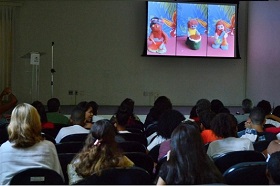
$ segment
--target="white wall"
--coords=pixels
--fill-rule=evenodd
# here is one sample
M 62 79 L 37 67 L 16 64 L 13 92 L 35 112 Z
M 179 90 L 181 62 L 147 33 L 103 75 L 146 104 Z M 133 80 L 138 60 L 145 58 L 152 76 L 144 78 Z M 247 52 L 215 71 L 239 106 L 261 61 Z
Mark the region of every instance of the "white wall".
M 279 71 L 280 67 L 280 54 L 279 50 L 280 46 L 280 39 L 279 35 L 280 31 L 280 23 L 279 19 L 280 15 L 280 1 L 257 1 L 249 3 L 248 38 L 248 83 L 248 97 L 252 98 L 256 104 L 263 99 L 270 101 L 272 105 L 280 105 L 280 82 L 279 84 L 280 75 Z
M 241 59 L 237 60 L 221 59 L 187 58 L 165 58 L 141 57 L 144 47 L 146 19 L 145 15 L 146 9 L 144 1 L 85 1 L 66 0 L 54 1 L 50 0 L 40 1 L 35 1 L 26 0 L 20 10 L 17 21 L 16 49 L 13 79 L 13 87 L 20 101 L 29 102 L 33 101 L 31 95 L 31 66 L 28 59 L 20 58 L 29 51 L 36 51 L 45 52 L 41 59 L 39 83 L 40 91 L 39 98 L 44 104 L 51 96 L 51 43 L 54 42 L 54 68 L 56 72 L 54 76 L 54 96 L 59 98 L 63 105 L 71 105 L 83 100 L 95 100 L 101 105 L 119 105 L 122 100 L 127 97 L 134 99 L 136 105 L 152 105 L 155 97 L 143 96 L 144 91 L 158 92 L 169 97 L 174 105 L 194 105 L 199 98 L 219 99 L 229 106 L 238 106 L 245 97 L 246 84 L 247 32 L 247 2 L 240 2 L 239 23 L 239 39 Z M 78 90 L 80 94 L 76 97 L 68 95 L 68 90 Z

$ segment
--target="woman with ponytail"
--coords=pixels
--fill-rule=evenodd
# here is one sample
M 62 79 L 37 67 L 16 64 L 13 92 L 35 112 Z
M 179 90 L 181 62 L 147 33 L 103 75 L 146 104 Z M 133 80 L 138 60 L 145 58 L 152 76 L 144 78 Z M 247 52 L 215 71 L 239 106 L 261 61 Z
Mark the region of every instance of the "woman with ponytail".
M 98 121 L 93 125 L 87 138 L 84 146 L 80 153 L 79 152 L 76 156 L 68 166 L 69 184 L 74 184 L 81 180 L 94 174 L 101 175 L 102 170 L 114 167 L 130 167 L 134 165 L 132 161 L 122 154 L 122 153 L 119 149 L 117 144 L 115 140 L 115 134 L 116 136 L 115 129 L 108 119 L 104 119 Z

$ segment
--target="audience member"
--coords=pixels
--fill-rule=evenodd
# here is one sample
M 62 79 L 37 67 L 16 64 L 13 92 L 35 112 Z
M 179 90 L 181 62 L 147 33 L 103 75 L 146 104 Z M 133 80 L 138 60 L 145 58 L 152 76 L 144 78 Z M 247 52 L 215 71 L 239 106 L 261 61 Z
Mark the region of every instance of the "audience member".
M 254 107 L 251 111 L 247 120 L 245 123 L 245 125 L 246 129 L 242 131 L 238 132 L 238 136 L 242 138 L 247 138 L 249 139 L 253 142 L 262 141 L 271 141 L 277 139 L 275 134 L 270 132 L 266 132 L 264 131 L 265 115 L 266 117 L 264 110 L 260 107 Z
M 225 106 L 224 105 L 222 101 L 218 99 L 213 99 L 211 102 L 211 111 L 215 113 L 216 114 L 220 113 Z
M 125 116 L 128 119 L 125 119 L 126 121 L 123 120 L 122 122 L 126 122 L 127 123 L 122 123 L 122 125 L 127 127 L 136 128 L 143 130 L 144 130 L 144 126 L 143 124 L 138 117 L 134 112 L 134 102 L 132 99 L 128 98 L 124 99 L 118 108 L 118 109 L 114 115 L 110 118 L 111 123 L 117 123 L 121 124 L 121 123 L 117 121 L 117 114 Z
M 211 109 L 211 102 L 207 99 L 202 98 L 204 99 L 199 99 L 196 103 L 196 110 L 198 117 L 200 116 L 200 112 L 205 111 L 203 110 L 207 110 L 210 111 Z
M 86 101 L 81 101 L 83 102 L 78 103 L 77 107 L 83 110 L 85 114 L 85 124 L 84 128 L 89 129 L 91 129 L 92 125 L 93 111 L 93 109 L 92 104 Z
M 40 117 L 37 111 L 34 107 L 27 103 L 23 103 L 16 106 L 12 112 L 10 124 L 9 123 L 8 128 L 9 140 L 2 144 L 0 148 L 0 152 L 1 156 L 0 161 L 0 184 L 3 185 L 9 184 L 10 180 L 17 172 L 30 168 L 47 168 L 57 171 L 63 178 L 63 175 L 55 146 L 52 142 L 43 139 L 41 135 L 41 126 Z
M 249 114 L 251 111 L 253 107 L 253 103 L 252 100 L 251 100 L 247 98 L 243 100 L 242 103 L 242 113 L 237 112 L 237 114 L 235 116 L 237 120 L 238 125 L 239 124 L 244 121 L 246 121 L 249 116 Z
M 104 118 L 98 115 L 98 113 L 99 105 L 94 101 L 90 101 L 89 103 L 91 106 L 93 110 L 92 113 L 93 113 L 92 122 L 93 123 L 94 123 L 99 120 L 104 119 Z
M 147 138 L 148 142 L 148 146 L 147 148 L 149 152 L 155 145 L 160 144 L 164 141 L 170 138 L 173 131 L 180 123 L 186 119 L 182 113 L 176 110 L 172 110 L 174 109 L 170 110 L 167 110 L 160 116 L 158 124 L 157 132 L 156 132 Z M 167 148 L 162 146 L 162 147 L 160 148 L 165 149 Z M 169 149 L 164 153 L 166 154 Z
M 267 167 L 266 174 L 270 185 L 280 185 L 280 151 L 279 151 L 272 153 L 267 163 Z
M 74 108 L 71 114 L 70 118 L 70 122 L 72 125 L 73 126 L 65 127 L 61 128 L 58 133 L 55 139 L 56 143 L 58 143 L 65 137 L 69 135 L 76 134 L 90 133 L 89 132 L 89 130 L 85 128 L 85 113 L 81 108 L 75 107 L 77 108 Z
M 211 121 L 212 121 L 216 114 L 214 112 L 207 110 L 200 112 L 200 123 L 201 135 L 204 144 L 207 144 L 220 138 L 216 136 L 214 132 L 209 128 L 211 128 L 210 125 Z
M 16 97 L 12 92 L 11 88 L 7 87 L 1 92 L 0 97 L 0 124 L 8 123 L 8 120 L 10 116 L 4 116 L 3 114 L 8 111 L 14 108 L 16 105 L 18 101 Z M 4 99 L 4 97 L 7 97 L 7 99 Z
M 54 124 L 52 122 L 48 122 L 46 113 L 44 105 L 43 106 L 42 102 L 38 101 L 34 101 L 31 105 L 35 107 L 38 112 L 39 113 L 42 126 L 42 129 L 50 128 L 51 129 L 55 128 Z
M 211 128 L 218 138 L 219 137 L 223 139 L 216 140 L 210 143 L 208 148 L 207 153 L 210 157 L 215 158 L 222 154 L 233 151 L 250 150 L 254 150 L 253 144 L 252 143 L 249 139 L 245 138 L 237 138 L 237 122 L 234 116 L 230 114 L 224 113 L 220 113 L 215 116 L 211 122 Z
M 265 124 L 271 124 L 277 127 L 280 127 L 280 118 L 276 116 L 273 114 L 272 113 L 272 108 L 270 102 L 266 100 L 264 100 L 260 101 L 257 105 L 257 107 L 259 107 L 263 109 L 265 113 L 266 117 L 266 121 Z
M 130 117 L 124 109 L 124 111 L 118 110 L 118 111 L 112 120 L 112 117 L 110 121 L 113 124 L 116 129 L 117 133 L 132 133 L 130 132 L 126 129 L 126 128 L 128 124 L 128 121 Z
M 69 184 L 73 184 L 76 183 L 82 179 L 90 176 L 93 174 L 101 175 L 102 170 L 114 167 L 130 167 L 134 165 L 133 162 L 121 153 L 115 140 L 115 134 L 114 128 L 111 124 L 109 120 L 103 119 L 105 120 L 100 120 L 95 123 L 92 127 L 89 134 L 85 144 L 81 152 L 77 154 L 77 155 L 68 166 Z
M 189 115 L 189 119 L 197 123 L 199 123 L 199 118 L 196 111 L 196 105 L 192 107 Z
M 58 98 L 52 98 L 48 100 L 47 105 L 48 110 L 47 114 L 47 118 L 49 122 L 51 122 L 55 124 L 69 124 L 69 118 L 64 115 L 60 113 L 60 102 Z
M 153 106 L 148 113 L 144 123 L 145 128 L 148 129 L 149 125 L 157 124 L 160 117 L 163 112 L 167 110 L 171 110 L 173 106 L 169 98 L 165 96 L 159 96 L 155 101 Z
M 171 149 L 167 156 L 167 161 L 163 163 L 160 169 L 158 178 L 157 185 L 177 185 L 181 184 L 186 185 L 194 185 L 213 184 L 223 183 L 223 178 L 221 174 L 214 164 L 212 160 L 207 156 L 200 134 L 198 127 L 194 122 L 190 121 L 186 121 L 178 126 L 174 130 L 171 137 Z

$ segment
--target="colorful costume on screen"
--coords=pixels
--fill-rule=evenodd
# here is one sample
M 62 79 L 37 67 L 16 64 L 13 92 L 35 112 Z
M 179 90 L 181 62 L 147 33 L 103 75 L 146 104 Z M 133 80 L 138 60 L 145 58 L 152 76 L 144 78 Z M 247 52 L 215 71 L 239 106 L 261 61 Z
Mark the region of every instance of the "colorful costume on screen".
M 225 26 L 223 22 L 222 21 L 218 21 L 216 24 L 215 36 L 214 36 L 215 38 L 214 43 L 212 45 L 213 48 L 218 49 L 216 48 L 221 48 L 223 50 L 228 50 L 228 46 L 227 39 L 228 35 L 225 30 Z
M 161 54 L 166 53 L 167 50 L 165 45 L 167 42 L 168 37 L 166 33 L 162 30 L 162 24 L 160 19 L 156 17 L 152 18 L 151 21 L 150 26 L 151 30 L 152 30 L 148 39 L 153 42 L 152 43 L 152 44 L 148 46 L 148 51 L 155 53 L 159 53 Z
M 199 22 L 195 19 L 192 19 L 188 21 L 188 27 L 187 38 L 186 42 L 185 42 L 188 47 L 194 50 L 198 50 L 200 48 L 201 38 L 200 34 L 197 29 L 198 23 Z

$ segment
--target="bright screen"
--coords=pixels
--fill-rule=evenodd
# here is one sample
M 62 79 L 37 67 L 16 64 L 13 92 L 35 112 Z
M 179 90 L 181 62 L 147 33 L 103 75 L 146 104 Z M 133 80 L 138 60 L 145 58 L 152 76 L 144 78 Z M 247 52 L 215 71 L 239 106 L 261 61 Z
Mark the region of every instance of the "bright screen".
M 218 57 L 235 58 L 239 57 L 237 46 L 237 34 L 236 23 L 237 4 L 198 3 L 178 2 L 162 2 L 149 1 L 147 4 L 147 40 L 144 55 L 153 56 L 157 55 L 166 56 L 182 56 L 205 57 Z

